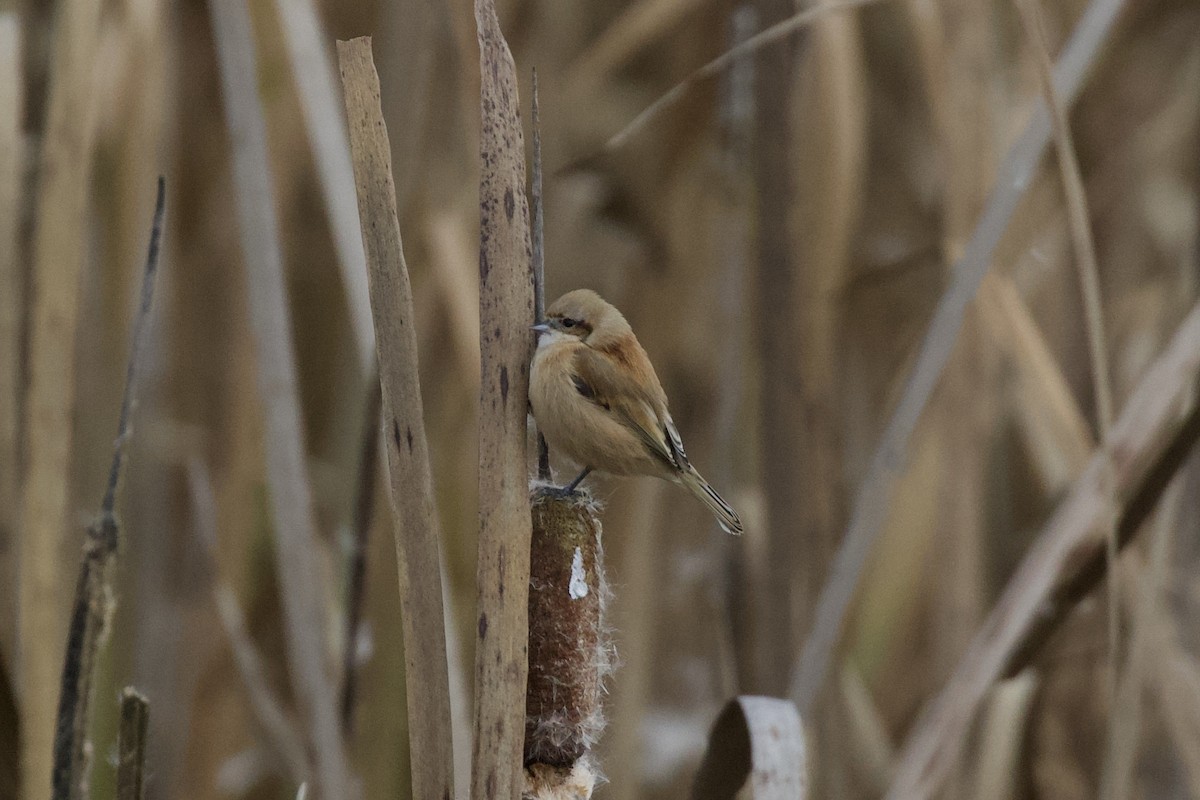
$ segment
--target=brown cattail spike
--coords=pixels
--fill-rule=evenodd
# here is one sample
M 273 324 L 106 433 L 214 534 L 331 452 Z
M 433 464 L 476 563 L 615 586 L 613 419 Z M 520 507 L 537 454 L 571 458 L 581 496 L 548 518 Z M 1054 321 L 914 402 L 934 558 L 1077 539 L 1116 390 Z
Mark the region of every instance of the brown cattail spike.
M 603 620 L 607 594 L 597 506 L 585 491 L 564 497 L 548 491 L 537 491 L 532 502 L 533 527 L 529 603 L 529 664 L 524 753 L 525 766 L 546 765 L 568 770 L 586 758 L 603 725 L 601 706 L 602 682 L 612 665 L 612 648 Z

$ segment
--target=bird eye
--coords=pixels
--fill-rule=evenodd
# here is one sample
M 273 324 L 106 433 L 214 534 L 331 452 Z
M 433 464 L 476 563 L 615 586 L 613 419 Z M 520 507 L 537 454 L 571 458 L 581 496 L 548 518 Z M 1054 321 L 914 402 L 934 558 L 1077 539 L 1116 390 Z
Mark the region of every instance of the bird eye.
M 578 323 L 577 321 L 571 318 L 563 318 L 562 323 L 563 327 L 567 328 L 571 328 L 575 327 Z

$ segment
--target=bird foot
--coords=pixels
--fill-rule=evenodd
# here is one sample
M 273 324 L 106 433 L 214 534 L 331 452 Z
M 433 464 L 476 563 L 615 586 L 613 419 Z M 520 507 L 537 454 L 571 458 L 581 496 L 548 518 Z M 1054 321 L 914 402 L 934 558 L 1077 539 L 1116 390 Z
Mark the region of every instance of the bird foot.
M 547 486 L 539 487 L 538 492 L 541 496 L 556 499 L 566 499 L 578 496 L 582 493 L 573 485 L 559 486 Z

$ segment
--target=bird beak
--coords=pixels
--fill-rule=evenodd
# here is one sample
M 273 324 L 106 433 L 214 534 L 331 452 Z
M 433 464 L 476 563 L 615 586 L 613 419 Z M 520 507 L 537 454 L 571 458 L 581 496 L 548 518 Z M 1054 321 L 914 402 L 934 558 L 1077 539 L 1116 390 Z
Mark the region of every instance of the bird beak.
M 551 328 L 548 322 L 543 322 L 531 326 L 531 330 L 538 334 L 549 332 Z

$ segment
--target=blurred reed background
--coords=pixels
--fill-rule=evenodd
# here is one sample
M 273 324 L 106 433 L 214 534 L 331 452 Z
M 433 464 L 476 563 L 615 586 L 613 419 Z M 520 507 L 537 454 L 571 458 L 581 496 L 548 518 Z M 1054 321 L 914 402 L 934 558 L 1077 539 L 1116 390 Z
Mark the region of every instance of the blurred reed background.
M 841 12 L 700 84 L 610 152 L 603 144 L 677 81 L 760 28 L 798 10 L 786 0 L 594 2 L 497 2 L 527 100 L 531 67 L 540 70 L 548 296 L 592 286 L 623 310 L 655 362 L 693 459 L 745 518 L 746 536 L 726 539 L 694 500 L 655 482 L 600 480 L 619 666 L 611 683 L 599 798 L 684 797 L 717 710 L 735 693 L 783 694 L 857 491 L 939 297 L 977 222 L 1001 161 L 1041 94 L 1035 53 L 1013 0 L 886 0 Z M 56 697 L 20 689 L 32 669 L 57 677 L 82 537 L 107 475 L 156 174 L 167 175 L 168 210 L 160 288 L 119 511 L 126 533 L 116 587 L 120 602 L 96 689 L 96 799 L 110 792 L 118 688 L 133 683 L 151 699 L 148 798 L 292 797 L 295 757 L 260 723 L 213 593 L 232 587 L 271 687 L 293 708 L 265 469 L 264 425 L 226 119 L 208 5 L 192 0 L 0 0 L 0 798 L 17 797 L 19 735 L 45 735 Z M 1035 534 L 1089 457 L 1101 429 L 1064 186 L 1052 152 L 1029 181 L 915 435 L 820 704 L 808 718 L 817 797 L 876 798 L 890 785 L 898 751 L 924 702 L 941 688 Z M 1200 797 L 1200 598 L 1196 468 L 1186 487 L 1121 558 L 1115 592 L 1097 591 L 1074 612 L 1027 672 L 996 687 L 939 797 L 952 798 Z M 323 2 L 319 40 L 331 61 L 334 39 L 373 35 L 414 299 L 427 427 L 445 562 L 454 709 L 469 709 L 477 520 L 479 58 L 470 3 Z M 1069 116 L 1091 218 L 1116 411 L 1196 299 L 1200 169 L 1200 6 L 1191 0 L 1138 0 L 1123 11 Z M 340 650 L 367 381 L 364 357 L 369 318 L 348 184 L 308 54 L 288 43 L 308 4 L 251 0 L 258 89 L 267 130 L 317 521 L 330 654 Z M 368 544 L 357 707 L 348 753 L 369 799 L 410 794 L 397 577 L 386 501 L 378 501 Z M 1050 52 L 1056 55 L 1088 3 L 1039 3 Z M 1113 712 L 1113 655 L 1134 699 Z M 1117 598 L 1118 641 L 1108 638 L 1110 598 Z

